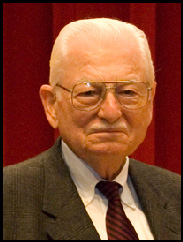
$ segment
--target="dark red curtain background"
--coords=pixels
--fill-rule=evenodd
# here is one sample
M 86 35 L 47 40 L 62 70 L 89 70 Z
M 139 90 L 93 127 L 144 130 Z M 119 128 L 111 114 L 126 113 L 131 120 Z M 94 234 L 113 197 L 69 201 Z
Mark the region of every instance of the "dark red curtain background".
M 181 69 L 180 64 L 181 54 L 181 36 L 180 32 L 181 28 L 181 3 L 3 3 L 3 112 L 3 155 L 4 165 L 14 164 L 36 155 L 52 146 L 58 134 L 49 125 L 46 119 L 39 97 L 39 89 L 42 84 L 48 83 L 49 71 L 49 59 L 53 43 L 61 28 L 69 22 L 84 18 L 103 17 L 115 18 L 135 24 L 146 33 L 151 49 L 156 71 L 157 91 L 155 100 L 154 115 L 153 121 L 148 131 L 146 140 L 132 156 L 133 157 L 149 164 L 153 164 L 180 173 L 181 151 L 181 118 L 180 114 L 181 106 Z

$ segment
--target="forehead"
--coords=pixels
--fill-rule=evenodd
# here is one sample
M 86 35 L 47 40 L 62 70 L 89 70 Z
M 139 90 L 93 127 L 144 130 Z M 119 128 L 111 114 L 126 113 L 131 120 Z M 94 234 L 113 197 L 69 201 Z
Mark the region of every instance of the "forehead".
M 100 42 L 94 41 L 88 41 L 81 39 L 76 39 L 70 43 L 69 49 L 65 63 L 65 67 L 66 75 L 63 81 L 73 85 L 75 84 L 83 79 L 87 79 L 95 81 L 116 81 L 132 79 L 145 79 L 144 77 L 145 71 L 144 64 L 142 60 L 142 54 L 139 49 L 138 43 L 136 38 L 123 37 L 114 41 L 100 40 Z

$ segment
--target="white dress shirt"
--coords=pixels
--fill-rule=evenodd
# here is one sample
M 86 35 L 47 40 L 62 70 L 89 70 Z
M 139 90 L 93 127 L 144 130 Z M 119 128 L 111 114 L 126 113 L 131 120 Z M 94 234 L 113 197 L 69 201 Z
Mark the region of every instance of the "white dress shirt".
M 76 156 L 63 141 L 62 144 L 62 150 L 63 158 L 69 168 L 71 176 L 77 188 L 77 190 L 85 206 L 87 212 L 93 222 L 93 224 L 100 236 L 101 240 L 108 240 L 106 228 L 105 219 L 108 207 L 108 201 L 95 187 L 98 182 L 102 180 L 100 176 L 89 166 L 81 159 Z M 143 212 L 136 193 L 131 181 L 129 174 L 128 176 L 129 159 L 127 156 L 125 164 L 121 173 L 113 180 L 122 185 L 123 191 L 121 195 L 121 199 L 124 211 L 126 215 L 130 220 L 133 226 L 138 234 L 139 240 L 154 240 L 154 238 L 147 222 L 145 214 Z

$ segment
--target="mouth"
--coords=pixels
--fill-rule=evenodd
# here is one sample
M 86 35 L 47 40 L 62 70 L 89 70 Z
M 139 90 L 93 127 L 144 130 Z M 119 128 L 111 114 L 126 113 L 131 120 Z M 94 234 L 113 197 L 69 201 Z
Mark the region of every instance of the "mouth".
M 124 130 L 120 129 L 112 128 L 103 128 L 105 129 L 101 128 L 103 129 L 96 129 L 90 130 L 92 131 L 88 134 L 106 133 L 107 133 L 111 134 L 110 133 L 112 134 L 115 133 L 113 134 L 118 133 L 124 133 Z

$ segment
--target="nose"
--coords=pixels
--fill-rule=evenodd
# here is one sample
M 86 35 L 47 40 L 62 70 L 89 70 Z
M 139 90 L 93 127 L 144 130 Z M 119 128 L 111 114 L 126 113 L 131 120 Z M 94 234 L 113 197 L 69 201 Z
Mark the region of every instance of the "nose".
M 113 123 L 119 119 L 122 115 L 122 107 L 116 98 L 113 92 L 108 92 L 105 98 L 101 104 L 100 109 L 98 113 L 98 117 L 101 119 L 104 119 L 110 123 Z

